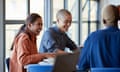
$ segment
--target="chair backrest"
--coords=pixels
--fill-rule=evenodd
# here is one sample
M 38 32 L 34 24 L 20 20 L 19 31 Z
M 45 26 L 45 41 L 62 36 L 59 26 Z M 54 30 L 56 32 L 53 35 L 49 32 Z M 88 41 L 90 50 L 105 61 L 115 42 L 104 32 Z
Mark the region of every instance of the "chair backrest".
M 91 68 L 91 72 L 120 72 L 120 68 Z
M 53 66 L 51 65 L 45 65 L 33 64 L 29 64 L 31 65 L 27 65 L 27 72 L 52 72 L 53 68 Z
M 10 58 L 6 58 L 6 60 L 5 60 L 8 71 L 9 72 L 9 66 Z

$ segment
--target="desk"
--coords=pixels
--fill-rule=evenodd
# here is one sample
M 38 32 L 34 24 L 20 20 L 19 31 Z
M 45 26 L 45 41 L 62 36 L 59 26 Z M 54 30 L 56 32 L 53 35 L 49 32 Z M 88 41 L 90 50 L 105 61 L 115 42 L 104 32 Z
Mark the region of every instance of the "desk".
M 27 69 L 27 72 L 52 72 L 53 68 L 53 66 L 51 65 L 46 65 L 34 64 L 30 64 L 26 66 L 23 68 Z
M 53 65 L 46 65 L 34 64 L 30 64 L 26 66 L 25 65 L 25 69 L 27 69 L 27 72 L 52 72 L 53 68 Z M 73 71 L 76 72 L 87 72 L 85 71 L 75 70 L 77 71 Z
M 32 64 L 28 65 L 25 67 L 27 70 L 27 72 L 54 72 L 52 71 L 57 72 L 84 72 L 82 71 L 77 71 L 79 70 L 75 71 L 77 68 L 78 67 L 75 67 L 77 63 L 79 55 L 79 53 L 74 53 L 76 54 L 69 54 L 61 55 L 57 56 L 56 61 L 53 60 L 55 59 L 46 59 L 41 62 L 38 64 Z

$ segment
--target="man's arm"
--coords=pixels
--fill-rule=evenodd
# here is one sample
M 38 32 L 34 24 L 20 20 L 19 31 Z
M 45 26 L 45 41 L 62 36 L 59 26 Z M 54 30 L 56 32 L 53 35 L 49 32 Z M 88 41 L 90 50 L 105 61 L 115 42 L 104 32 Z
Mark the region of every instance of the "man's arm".
M 48 29 L 44 34 L 41 41 L 40 48 L 39 48 L 41 53 L 42 51 L 43 53 L 46 52 L 53 52 L 55 50 L 54 46 L 56 43 L 56 42 L 53 37 L 50 31 Z
M 52 32 L 50 31 L 46 31 L 43 36 L 40 47 L 40 50 L 44 52 L 54 52 L 58 53 L 58 52 L 60 53 L 65 52 L 61 50 L 59 45 L 56 41 L 56 37 L 54 37 Z
M 67 40 L 67 45 L 65 45 L 69 48 L 71 49 L 69 50 L 74 50 L 72 51 L 77 50 L 78 50 L 78 49 L 75 43 L 66 35 L 65 36 Z

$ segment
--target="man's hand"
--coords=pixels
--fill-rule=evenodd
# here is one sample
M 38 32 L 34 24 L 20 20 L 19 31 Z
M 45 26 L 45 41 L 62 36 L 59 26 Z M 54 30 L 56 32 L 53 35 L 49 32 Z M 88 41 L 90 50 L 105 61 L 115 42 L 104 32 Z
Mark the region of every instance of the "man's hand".
M 68 53 L 62 50 L 58 49 L 54 52 L 58 55 L 61 54 L 66 54 Z

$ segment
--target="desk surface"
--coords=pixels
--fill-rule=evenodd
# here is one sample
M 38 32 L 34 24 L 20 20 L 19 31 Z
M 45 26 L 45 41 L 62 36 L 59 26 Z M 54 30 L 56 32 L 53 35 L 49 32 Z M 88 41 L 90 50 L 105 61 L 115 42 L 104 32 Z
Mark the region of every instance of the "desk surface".
M 47 65 L 35 64 L 30 64 L 23 67 L 26 69 L 30 67 L 39 67 L 44 66 L 42 67 L 48 66 L 52 66 L 53 68 L 53 65 L 47 64 L 49 65 L 45 64 Z
M 53 65 L 46 65 L 34 64 L 30 64 L 26 66 L 25 65 L 25 69 L 27 69 L 27 72 L 42 72 L 42 70 L 47 70 L 43 72 L 52 72 L 53 68 Z M 87 72 L 85 71 L 75 70 L 77 71 L 73 71 L 76 72 Z

